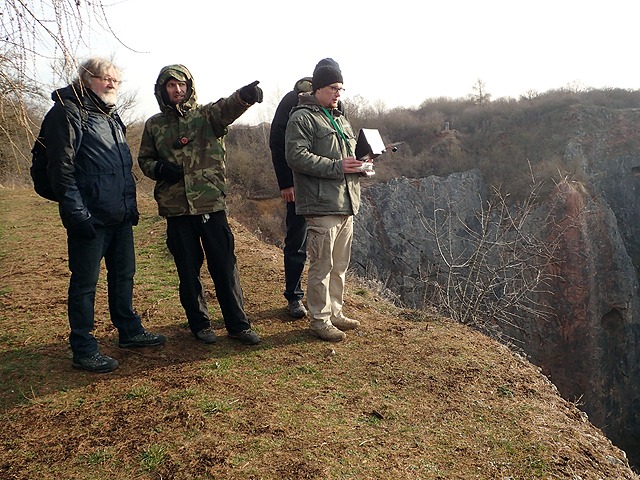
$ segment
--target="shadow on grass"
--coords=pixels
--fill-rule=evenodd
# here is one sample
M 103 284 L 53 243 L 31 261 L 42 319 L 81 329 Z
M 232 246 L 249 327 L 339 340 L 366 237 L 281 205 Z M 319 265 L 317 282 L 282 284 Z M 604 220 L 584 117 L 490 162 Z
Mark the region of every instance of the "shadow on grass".
M 128 349 L 118 348 L 117 332 L 98 338 L 100 352 L 118 360 L 120 367 L 113 372 L 102 375 L 72 368 L 72 355 L 68 343 L 60 342 L 14 349 L 0 354 L 0 410 L 5 411 L 19 405 L 26 404 L 48 395 L 75 389 L 114 378 L 137 377 L 146 371 L 178 365 L 243 355 L 252 352 L 269 350 L 285 346 L 318 341 L 308 334 L 306 319 L 295 321 L 281 310 L 272 310 L 253 315 L 253 327 L 260 333 L 261 341 L 258 345 L 248 346 L 228 337 L 222 319 L 212 321 L 212 326 L 218 337 L 217 343 L 208 345 L 197 341 L 185 324 L 148 328 L 153 332 L 167 336 L 167 343 L 161 347 Z

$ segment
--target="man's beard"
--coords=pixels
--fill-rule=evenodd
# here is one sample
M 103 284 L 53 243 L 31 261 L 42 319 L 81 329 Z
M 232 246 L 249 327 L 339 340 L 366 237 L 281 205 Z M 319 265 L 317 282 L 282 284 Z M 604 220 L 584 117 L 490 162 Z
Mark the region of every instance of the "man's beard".
M 115 105 L 117 101 L 117 92 L 115 91 L 112 91 L 108 92 L 104 92 L 100 94 L 98 94 L 98 97 L 107 105 Z

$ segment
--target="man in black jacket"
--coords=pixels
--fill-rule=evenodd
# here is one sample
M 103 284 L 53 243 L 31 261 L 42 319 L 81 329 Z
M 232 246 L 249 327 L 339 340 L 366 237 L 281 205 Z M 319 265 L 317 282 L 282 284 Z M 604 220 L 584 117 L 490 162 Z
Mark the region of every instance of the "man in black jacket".
M 99 373 L 110 372 L 118 367 L 118 361 L 100 353 L 96 339 L 91 333 L 94 327 L 94 300 L 102 257 L 107 268 L 108 300 L 111 321 L 119 331 L 119 347 L 125 348 L 163 345 L 165 337 L 146 331 L 132 305 L 133 281 L 135 270 L 135 257 L 132 226 L 137 224 L 139 216 L 136 199 L 136 187 L 132 172 L 132 158 L 125 136 L 125 127 L 114 109 L 120 82 L 120 71 L 112 62 L 99 58 L 90 58 L 79 67 L 77 79 L 67 87 L 53 91 L 52 98 L 55 103 L 45 118 L 44 140 L 48 162 L 47 172 L 52 188 L 59 203 L 59 213 L 67 232 L 69 267 L 71 274 L 68 292 L 68 314 L 71 331 L 69 339 L 73 357 L 73 367 Z
M 270 137 L 270 148 L 274 167 L 282 199 L 286 202 L 286 233 L 283 250 L 284 254 L 285 289 L 283 294 L 288 303 L 288 312 L 295 318 L 302 318 L 308 313 L 302 301 L 304 294 L 301 285 L 301 280 L 306 258 L 307 223 L 304 217 L 295 213 L 295 194 L 292 171 L 285 160 L 285 131 L 291 109 L 298 105 L 298 94 L 311 92 L 311 85 L 312 77 L 304 77 L 296 82 L 294 89 L 286 94 L 280 101 L 271 124 Z M 339 64 L 329 57 L 319 61 L 313 71 L 324 65 L 328 65 L 339 68 Z

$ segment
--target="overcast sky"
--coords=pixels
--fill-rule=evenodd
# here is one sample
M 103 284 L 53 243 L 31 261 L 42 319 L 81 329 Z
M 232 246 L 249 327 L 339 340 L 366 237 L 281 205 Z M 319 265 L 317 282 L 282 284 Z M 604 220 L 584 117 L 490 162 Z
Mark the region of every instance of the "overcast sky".
M 596 2 L 580 0 L 540 0 L 536 2 L 485 0 L 432 1 L 396 0 L 385 2 L 324 0 L 312 2 L 241 0 L 207 2 L 199 0 L 123 0 L 105 9 L 113 31 L 127 48 L 100 30 L 87 39 L 88 47 L 79 53 L 112 57 L 124 68 L 123 89 L 137 91 L 141 118 L 158 112 L 152 89 L 159 70 L 167 64 L 182 63 L 194 74 L 200 103 L 212 102 L 257 79 L 265 93 L 265 101 L 242 116 L 240 123 L 270 121 L 277 102 L 301 77 L 310 75 L 318 60 L 332 56 L 342 67 L 346 99 L 359 95 L 373 103 L 381 101 L 388 107 L 416 107 L 427 98 L 468 96 L 479 78 L 493 99 L 575 85 L 598 88 L 609 87 L 640 89 L 639 47 L 640 43 L 640 3 L 635 0 Z

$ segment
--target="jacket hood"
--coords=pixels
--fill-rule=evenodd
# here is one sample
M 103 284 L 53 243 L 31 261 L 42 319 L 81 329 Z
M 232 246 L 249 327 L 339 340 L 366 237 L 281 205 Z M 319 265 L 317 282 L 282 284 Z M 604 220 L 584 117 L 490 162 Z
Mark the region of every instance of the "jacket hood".
M 312 93 L 308 92 L 299 95 L 299 101 L 298 106 L 305 106 L 309 107 L 316 106 L 320 108 L 322 106 L 321 105 L 317 99 Z
M 79 107 L 83 107 L 89 110 L 97 111 L 109 114 L 115 110 L 115 106 L 105 104 L 93 91 L 88 88 L 86 88 L 77 83 L 73 83 L 65 87 L 52 91 L 51 98 L 54 102 L 58 102 L 63 104 L 70 102 L 75 104 Z
M 312 91 L 312 87 L 311 83 L 312 81 L 312 77 L 304 77 L 299 80 L 296 83 L 293 90 L 298 94 L 303 93 L 308 93 Z
M 297 107 L 294 107 L 295 109 L 300 108 L 309 108 L 313 110 L 320 110 L 323 108 L 322 106 L 313 93 L 301 93 L 298 97 L 299 101 Z M 333 109 L 329 108 L 327 109 L 334 112 L 333 114 L 344 115 L 342 102 L 339 100 L 338 107 Z
M 155 96 L 161 111 L 164 112 L 168 110 L 175 109 L 181 116 L 186 111 L 191 109 L 196 105 L 197 99 L 196 91 L 194 81 L 190 71 L 184 65 L 174 64 L 162 68 L 157 78 L 154 90 Z M 178 105 L 174 105 L 169 102 L 166 95 L 165 84 L 171 77 L 177 80 L 187 82 L 187 92 L 183 101 Z
M 292 111 L 302 108 L 306 108 L 318 111 L 322 110 L 322 106 L 313 93 L 302 93 L 298 95 L 298 102 L 297 106 L 293 107 Z M 344 110 L 344 105 L 340 99 L 337 106 L 337 108 L 330 109 L 328 110 L 332 111 L 334 116 L 342 115 L 343 116 L 345 115 Z

